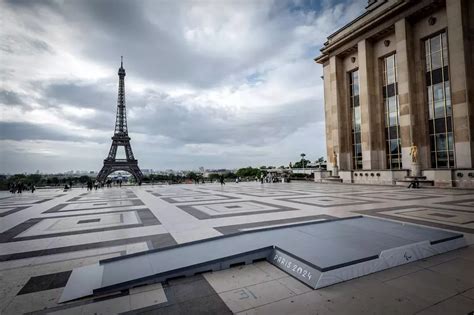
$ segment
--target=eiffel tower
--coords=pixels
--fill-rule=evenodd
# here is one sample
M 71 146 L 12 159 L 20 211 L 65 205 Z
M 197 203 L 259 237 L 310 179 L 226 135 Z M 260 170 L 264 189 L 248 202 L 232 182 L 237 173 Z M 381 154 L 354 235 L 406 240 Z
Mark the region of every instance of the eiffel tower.
M 130 143 L 131 138 L 128 135 L 125 100 L 125 87 L 124 78 L 126 74 L 123 65 L 123 57 L 121 57 L 121 66 L 118 71 L 119 81 L 117 108 L 114 136 L 112 138 L 112 144 L 108 156 L 104 161 L 104 164 L 97 177 L 97 181 L 104 182 L 108 175 L 116 171 L 125 171 L 130 173 L 135 179 L 137 183 L 141 184 L 143 177 L 142 173 L 138 166 L 138 161 L 134 157 Z M 116 159 L 117 149 L 119 146 L 124 146 L 126 157 L 125 159 Z

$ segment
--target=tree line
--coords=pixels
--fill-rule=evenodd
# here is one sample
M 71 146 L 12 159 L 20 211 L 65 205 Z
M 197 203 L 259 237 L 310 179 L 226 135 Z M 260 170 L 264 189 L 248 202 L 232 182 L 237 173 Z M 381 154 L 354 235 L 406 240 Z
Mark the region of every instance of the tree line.
M 253 180 L 267 174 L 268 170 L 277 169 L 273 166 L 261 166 L 257 168 L 249 166 L 241 168 L 234 172 L 230 171 L 221 173 L 211 173 L 208 177 L 204 178 L 204 174 L 192 171 L 182 175 L 176 174 L 151 174 L 144 176 L 143 183 L 159 183 L 164 182 L 172 184 L 177 183 L 182 183 L 190 180 L 195 182 L 210 181 L 218 181 L 222 175 L 227 180 L 233 180 L 238 177 L 242 180 Z M 10 176 L 4 175 L 0 175 L 0 190 L 7 190 L 11 185 L 21 183 L 27 186 L 35 185 L 36 187 L 49 186 L 61 186 L 66 184 L 76 186 L 85 184 L 89 181 L 95 181 L 95 176 L 90 176 L 86 175 L 78 176 L 48 175 L 40 174 L 17 174 Z M 302 156 L 302 159 L 293 163 L 290 163 L 289 167 L 280 166 L 279 169 L 298 168 L 302 168 L 307 166 L 311 162 Z M 325 160 L 321 157 L 316 162 L 322 162 Z
M 16 174 L 11 176 L 0 175 L 0 189 L 3 190 L 9 189 L 10 186 L 16 184 L 21 183 L 27 186 L 33 185 L 37 187 L 46 186 L 61 186 L 66 184 L 81 185 L 86 184 L 90 180 L 95 180 L 95 177 L 91 177 L 86 175 L 80 176 L 56 176 L 52 175 L 32 174 L 24 175 L 26 174 Z

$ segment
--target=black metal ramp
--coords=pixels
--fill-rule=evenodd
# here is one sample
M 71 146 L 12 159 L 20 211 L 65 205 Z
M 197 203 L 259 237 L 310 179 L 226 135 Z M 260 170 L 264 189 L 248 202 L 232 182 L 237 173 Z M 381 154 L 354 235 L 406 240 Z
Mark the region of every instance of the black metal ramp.
M 197 241 L 156 250 L 147 251 L 100 261 L 99 263 L 74 269 L 59 301 L 64 302 L 87 296 L 112 292 L 144 284 L 165 281 L 171 278 L 194 275 L 202 272 L 222 270 L 240 264 L 247 264 L 264 259 L 315 289 L 424 258 L 451 250 L 466 246 L 463 235 L 442 230 L 372 218 L 359 216 L 347 218 L 307 223 L 249 231 Z

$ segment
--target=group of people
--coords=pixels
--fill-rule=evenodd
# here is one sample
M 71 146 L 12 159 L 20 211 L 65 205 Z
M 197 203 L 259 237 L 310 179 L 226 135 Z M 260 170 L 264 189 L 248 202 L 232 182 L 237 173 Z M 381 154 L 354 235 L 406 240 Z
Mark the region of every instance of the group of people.
M 33 194 L 36 189 L 36 188 L 34 184 L 26 185 L 24 183 L 20 182 L 17 183 L 11 183 L 9 187 L 9 191 L 13 194 L 17 193 L 20 194 L 24 191 L 27 190 L 32 192 Z
M 197 184 L 205 184 L 205 182 L 204 178 L 196 178 L 195 180 L 194 178 L 194 183 Z M 153 185 L 153 182 L 152 183 Z M 169 185 L 169 182 L 168 183 Z
M 262 173 L 260 177 L 255 176 L 255 181 L 259 181 L 263 184 L 264 183 L 276 183 L 282 181 L 282 179 L 283 177 L 285 181 L 285 182 L 289 182 L 289 177 L 285 177 L 286 176 L 281 177 L 281 178 L 279 177 L 268 175 L 263 175 Z M 225 179 L 224 175 L 220 175 L 219 180 L 219 181 L 221 185 L 225 185 Z M 235 183 L 239 183 L 241 180 L 240 176 L 235 178 Z
M 99 188 L 103 188 L 104 186 L 108 188 L 111 188 L 112 186 L 114 181 L 110 179 L 108 179 L 105 183 L 103 182 L 89 180 L 87 183 L 87 190 L 89 191 L 96 190 Z M 119 185 L 117 186 L 122 187 L 123 180 L 116 180 L 116 185 Z M 138 184 L 141 185 L 141 183 Z
M 16 194 L 16 193 L 20 194 L 24 191 L 31 191 L 31 194 L 35 192 L 36 188 L 34 184 L 28 184 L 28 185 L 21 182 L 16 182 L 18 183 L 11 183 L 9 186 L 9 190 L 12 194 Z M 86 184 L 87 188 L 88 191 L 97 190 L 98 188 L 102 188 L 104 187 L 104 183 L 96 181 L 89 180 Z M 67 191 L 71 189 L 73 185 L 73 184 L 70 180 L 70 182 L 64 185 L 64 191 Z M 108 186 L 106 187 L 112 187 L 112 180 L 107 180 L 105 184 Z M 117 180 L 116 183 L 119 187 L 121 187 L 123 182 L 122 180 Z M 140 182 L 139 185 L 141 184 Z
M 219 180 L 219 181 L 221 185 L 225 185 L 225 179 L 224 175 L 220 175 Z M 240 177 L 236 177 L 235 179 L 235 183 L 239 183 L 241 180 L 241 178 Z
M 105 183 L 105 184 L 107 188 L 111 188 L 113 184 L 113 180 L 112 179 L 108 179 Z M 122 187 L 122 182 L 124 182 L 120 179 L 118 180 L 116 180 L 116 184 L 120 187 Z M 101 187 L 102 189 L 103 185 L 102 183 Z
M 285 182 L 289 182 L 289 177 L 287 177 L 284 175 L 280 177 L 278 176 L 273 176 L 269 174 L 265 175 L 261 174 L 260 178 L 256 177 L 256 181 L 258 181 L 259 180 L 261 184 L 266 183 L 276 183 L 281 182 L 284 180 Z
M 94 182 L 91 180 L 90 179 L 87 183 L 87 190 L 90 191 L 88 190 L 92 191 L 94 188 L 96 191 L 99 187 L 99 183 L 98 181 L 94 181 Z M 103 186 L 103 184 L 101 184 L 100 187 L 101 189 Z

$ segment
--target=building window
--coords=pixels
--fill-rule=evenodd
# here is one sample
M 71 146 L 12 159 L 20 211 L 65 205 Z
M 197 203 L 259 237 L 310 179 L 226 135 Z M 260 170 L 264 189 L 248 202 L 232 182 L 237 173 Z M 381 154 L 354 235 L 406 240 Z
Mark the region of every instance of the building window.
M 429 117 L 429 129 L 431 160 L 431 168 L 449 168 L 454 167 L 455 163 L 452 115 L 449 74 L 447 34 L 444 32 L 425 40 L 425 45 L 427 97 Z
M 362 169 L 362 157 L 361 134 L 361 114 L 359 100 L 359 84 L 358 69 L 349 73 L 349 79 L 350 101 L 350 105 L 352 113 L 352 127 L 353 165 L 353 169 Z
M 386 150 L 387 168 L 394 169 L 401 169 L 401 153 L 400 130 L 399 117 L 400 119 L 397 77 L 396 54 L 383 58 L 383 96 L 385 120 Z

